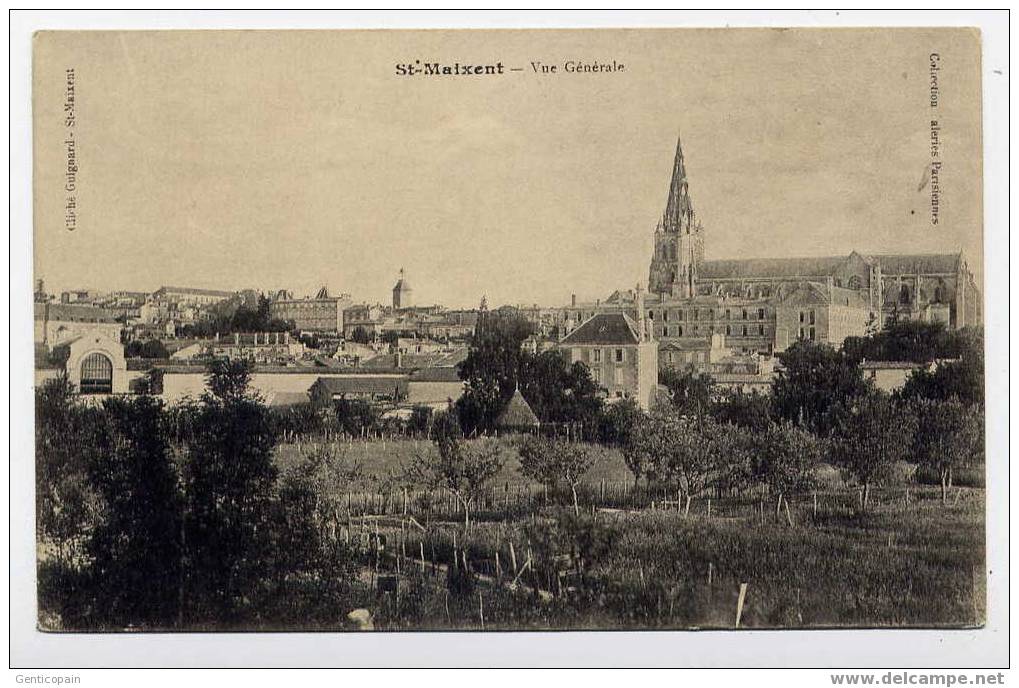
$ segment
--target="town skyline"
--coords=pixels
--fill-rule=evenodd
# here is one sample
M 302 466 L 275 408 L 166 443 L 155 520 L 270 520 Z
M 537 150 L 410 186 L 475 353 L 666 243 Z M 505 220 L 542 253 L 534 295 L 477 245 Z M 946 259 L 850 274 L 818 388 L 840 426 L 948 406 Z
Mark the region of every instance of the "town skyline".
M 339 48 L 328 35 L 273 36 L 229 34 L 203 54 L 216 71 L 186 57 L 199 38 L 191 34 L 120 39 L 116 48 L 99 36 L 78 36 L 78 103 L 79 225 L 74 234 L 46 218 L 51 206 L 44 191 L 37 200 L 36 275 L 57 291 L 85 287 L 149 290 L 175 284 L 220 289 L 284 289 L 310 295 L 322 287 L 383 303 L 402 265 L 422 302 L 473 308 L 484 294 L 491 303 L 565 304 L 573 294 L 590 301 L 645 280 L 654 226 L 663 211 L 676 134 L 682 133 L 695 208 L 711 241 L 705 258 L 804 256 L 965 251 L 976 275 L 982 275 L 978 154 L 966 122 L 968 84 L 952 81 L 975 55 L 944 50 L 941 136 L 952 164 L 941 172 L 941 224 L 929 225 L 929 190 L 919 188 L 928 156 L 926 113 L 926 54 L 914 72 L 887 73 L 872 65 L 840 68 L 846 50 L 880 48 L 910 65 L 924 32 L 906 33 L 901 41 L 859 32 L 834 32 L 822 52 L 797 32 L 745 31 L 735 47 L 699 31 L 678 42 L 663 34 L 642 51 L 655 57 L 621 74 L 552 82 L 520 77 L 508 87 L 478 80 L 465 85 L 397 80 L 363 34 L 347 37 L 346 51 L 368 51 L 367 68 L 329 62 Z M 632 38 L 585 36 L 585 48 L 623 55 L 639 53 Z M 399 37 L 400 50 L 428 51 L 430 37 L 414 33 Z M 570 51 L 579 41 L 565 33 L 549 39 L 549 50 Z M 506 55 L 527 55 L 511 32 L 497 42 Z M 703 69 L 677 76 L 654 65 L 696 63 Z M 41 163 L 38 187 L 60 170 L 60 149 L 50 167 Z M 152 69 L 151 79 L 139 79 L 124 50 Z M 491 51 L 476 36 L 463 38 L 463 52 Z M 284 57 L 300 53 L 316 58 L 296 72 Z M 761 60 L 752 66 L 734 58 L 757 45 Z M 270 48 L 282 59 L 270 66 L 259 56 Z M 39 108 L 59 106 L 43 95 Z M 654 88 L 668 74 L 670 89 Z M 776 80 L 791 69 L 797 78 Z

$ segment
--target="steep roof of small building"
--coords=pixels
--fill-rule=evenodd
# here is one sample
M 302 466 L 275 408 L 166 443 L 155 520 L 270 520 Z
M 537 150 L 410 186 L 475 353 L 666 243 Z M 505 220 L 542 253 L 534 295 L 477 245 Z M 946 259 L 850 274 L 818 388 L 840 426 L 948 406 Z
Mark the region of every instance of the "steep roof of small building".
M 623 313 L 602 313 L 596 314 L 587 320 L 561 340 L 561 344 L 600 344 L 611 345 L 626 344 L 630 345 L 640 343 L 636 325 L 630 317 Z
M 512 428 L 535 427 L 540 424 L 538 419 L 518 388 L 510 399 L 506 406 L 496 419 L 496 427 L 503 428 Z

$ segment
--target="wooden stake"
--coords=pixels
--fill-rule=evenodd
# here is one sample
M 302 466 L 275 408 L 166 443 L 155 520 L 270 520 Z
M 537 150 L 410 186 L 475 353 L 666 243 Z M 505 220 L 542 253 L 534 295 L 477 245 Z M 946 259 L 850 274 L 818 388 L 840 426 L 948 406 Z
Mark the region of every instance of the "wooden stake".
M 817 513 L 817 496 L 816 491 L 813 495 L 813 515 L 816 519 Z
M 710 589 L 712 585 L 713 571 L 713 563 L 709 561 L 707 580 L 707 584 Z
M 485 628 L 483 601 L 482 595 L 479 591 L 478 595 L 479 597 L 479 613 L 481 625 L 481 629 L 484 630 Z
M 735 628 L 739 628 L 741 620 L 747 589 L 747 583 L 741 583 L 740 585 L 737 606 L 735 624 Z
M 425 572 L 425 562 L 424 551 L 423 540 L 419 541 L 420 549 L 420 565 L 421 573 L 424 574 Z
M 710 519 L 711 517 L 711 500 L 709 497 L 707 500 L 707 511 L 706 509 L 707 518 Z
M 512 568 L 513 568 L 514 576 L 518 574 L 517 560 L 515 554 L 514 546 L 512 541 L 510 541 L 509 546 Z

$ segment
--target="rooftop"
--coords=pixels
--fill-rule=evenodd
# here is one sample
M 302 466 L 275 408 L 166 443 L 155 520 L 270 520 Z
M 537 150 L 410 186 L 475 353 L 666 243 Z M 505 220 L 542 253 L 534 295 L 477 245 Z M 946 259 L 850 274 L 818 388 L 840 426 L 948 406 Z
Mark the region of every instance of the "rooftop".
M 630 317 L 623 313 L 600 313 L 595 315 L 587 320 L 561 340 L 561 344 L 565 345 L 576 344 L 605 344 L 610 345 L 627 344 L 631 345 L 640 343 L 636 325 Z

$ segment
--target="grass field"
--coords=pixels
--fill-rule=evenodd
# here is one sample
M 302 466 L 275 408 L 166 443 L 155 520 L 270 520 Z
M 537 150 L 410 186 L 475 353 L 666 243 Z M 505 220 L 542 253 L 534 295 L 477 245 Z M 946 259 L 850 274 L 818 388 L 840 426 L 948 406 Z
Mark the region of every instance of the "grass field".
M 314 442 L 281 444 L 277 449 L 277 462 L 285 467 L 302 453 L 324 450 L 331 452 L 338 465 L 348 469 L 358 463 L 367 477 L 382 478 L 401 475 L 418 452 L 431 451 L 431 443 L 425 440 L 413 440 L 401 439 L 394 441 L 356 441 Z M 602 480 L 611 483 L 630 483 L 633 479 L 619 450 L 591 444 L 588 448 L 597 454 L 595 464 L 584 479 L 588 485 L 600 484 Z M 499 440 L 506 448 L 506 461 L 493 484 L 514 487 L 535 484 L 519 472 L 519 457 L 513 448 L 518 441 L 519 437 L 506 437 Z
M 364 549 L 365 564 L 393 574 L 397 555 L 404 554 L 399 595 L 377 595 L 366 588 L 363 604 L 373 610 L 379 630 L 430 629 L 480 629 L 484 613 L 486 629 L 734 628 L 740 584 L 747 584 L 740 628 L 908 627 L 978 626 L 984 620 L 984 490 L 956 487 L 948 504 L 942 504 L 938 488 L 902 482 L 875 491 L 869 511 L 860 511 L 857 492 L 830 475 L 825 489 L 815 494 L 794 496 L 790 513 L 777 514 L 765 496 L 714 499 L 709 509 L 706 496 L 694 500 L 689 515 L 679 511 L 674 502 L 651 504 L 659 496 L 652 493 L 618 511 L 596 488 L 603 480 L 621 490 L 632 490 L 633 480 L 617 450 L 598 448 L 600 458 L 588 478 L 584 514 L 578 520 L 560 499 L 533 494 L 522 502 L 501 502 L 498 496 L 528 485 L 506 440 L 508 454 L 492 500 L 475 514 L 476 521 L 466 533 L 453 506 L 446 512 L 411 498 L 406 511 L 424 525 L 424 530 L 392 525 L 403 517 L 401 504 L 372 502 L 359 513 L 396 515 L 382 530 L 388 541 L 385 558 L 375 560 L 375 550 Z M 378 478 L 400 475 L 416 451 L 428 450 L 427 442 L 399 441 L 331 445 L 333 460 L 347 466 L 360 462 L 364 474 Z M 446 580 L 466 555 L 471 572 L 483 578 L 458 591 Z M 345 538 L 356 540 L 371 534 L 347 513 L 336 521 Z M 281 465 L 319 447 L 284 445 L 278 450 Z M 514 577 L 513 560 L 525 589 L 506 587 Z M 425 575 L 419 572 L 424 552 Z

